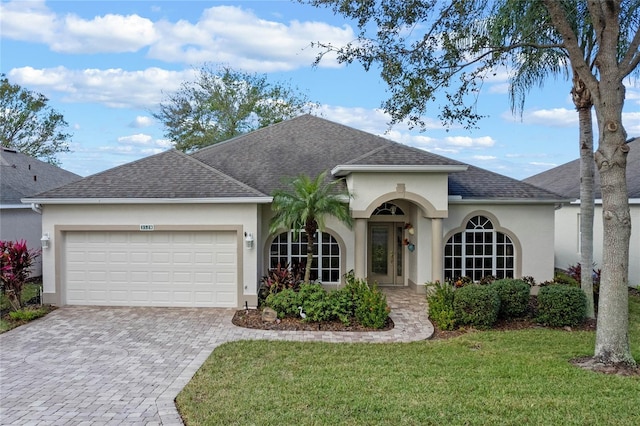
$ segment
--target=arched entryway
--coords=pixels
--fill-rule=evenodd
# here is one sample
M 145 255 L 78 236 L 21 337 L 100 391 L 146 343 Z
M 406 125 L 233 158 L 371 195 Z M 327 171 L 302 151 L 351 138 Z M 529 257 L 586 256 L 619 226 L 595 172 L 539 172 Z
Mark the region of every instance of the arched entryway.
M 403 208 L 392 202 L 385 202 L 374 210 L 369 220 L 367 240 L 367 277 L 381 286 L 404 286 L 406 269 L 405 242 L 405 225 L 409 219 Z

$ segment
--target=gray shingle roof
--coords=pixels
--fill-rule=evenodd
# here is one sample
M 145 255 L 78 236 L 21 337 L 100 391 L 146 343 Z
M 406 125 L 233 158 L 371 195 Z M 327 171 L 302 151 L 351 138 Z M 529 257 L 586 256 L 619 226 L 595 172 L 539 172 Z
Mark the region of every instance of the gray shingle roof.
M 528 200 L 544 199 L 549 200 L 563 200 L 565 197 L 544 189 L 517 180 L 509 177 L 492 172 L 470 165 L 466 172 L 453 173 L 449 175 L 449 195 L 459 195 L 466 199 L 486 199 L 503 200 L 507 199 Z
M 303 173 L 311 176 L 315 176 L 340 164 L 345 164 L 363 158 L 357 164 L 365 163 L 374 165 L 389 164 L 460 164 L 460 163 L 402 145 L 374 135 L 310 115 L 303 115 L 293 119 L 275 124 L 215 145 L 210 146 L 192 154 L 197 159 L 265 193 L 271 194 L 275 189 L 282 188 L 287 178 L 298 176 Z M 370 157 L 367 162 L 363 157 Z
M 237 181 L 176 150 L 170 150 L 90 176 L 81 180 L 38 195 L 38 198 L 203 198 L 244 197 L 264 197 L 264 194 Z
M 0 204 L 21 204 L 21 198 L 26 197 L 81 179 L 80 176 L 56 166 L 50 164 L 13 150 L 2 148 L 0 150 Z
M 570 198 L 580 198 L 580 160 L 577 159 L 572 161 L 525 179 L 524 182 L 549 190 Z M 626 141 L 630 149 L 627 158 L 627 185 L 629 198 L 640 198 L 640 137 Z M 595 198 L 602 198 L 599 174 L 596 169 L 595 175 L 594 186 Z
M 86 178 L 78 182 L 38 195 L 38 198 L 204 198 L 237 197 L 268 197 L 275 190 L 284 187 L 288 178 L 304 174 L 313 176 L 341 165 L 347 167 L 376 166 L 439 166 L 459 168 L 465 164 L 456 161 L 320 118 L 309 115 L 303 115 L 202 149 L 190 155 L 170 151 L 129 163 Z M 516 180 L 478 168 L 469 166 L 468 170 L 449 174 L 449 194 L 471 199 L 500 200 L 558 200 L 557 195 Z

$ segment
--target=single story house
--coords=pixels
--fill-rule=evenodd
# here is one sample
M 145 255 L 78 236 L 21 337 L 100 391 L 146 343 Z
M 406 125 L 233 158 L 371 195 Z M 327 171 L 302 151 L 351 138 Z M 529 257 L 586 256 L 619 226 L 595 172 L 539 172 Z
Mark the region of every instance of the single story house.
M 81 179 L 81 176 L 3 146 L 0 150 L 0 240 L 9 241 L 16 241 L 25 240 L 29 249 L 40 249 L 41 240 L 41 213 L 34 205 L 21 203 L 21 199 Z M 33 277 L 39 277 L 42 273 L 40 257 L 37 257 L 30 271 Z
M 313 177 L 327 170 L 331 179 L 339 179 L 352 196 L 348 202 L 354 225 L 352 229 L 334 220 L 327 220 L 326 229 L 318 235 L 311 276 L 326 285 L 339 285 L 349 271 L 380 285 L 409 287 L 419 294 L 425 292 L 425 283 L 462 276 L 533 277 L 540 282 L 554 277 L 554 209 L 564 198 L 532 185 L 310 115 L 302 115 L 202 149 L 189 155 L 171 150 L 105 171 L 25 200 L 42 207 L 43 230 L 51 236 L 50 248 L 44 251 L 44 299 L 53 304 L 226 307 L 256 306 L 260 279 L 274 265 L 296 263 L 306 258 L 306 243 L 286 229 L 269 234 L 273 190 L 287 187 L 285 178 L 306 174 Z
M 566 198 L 576 200 L 564 205 L 555 213 L 555 263 L 557 268 L 566 269 L 570 266 L 580 263 L 580 160 L 577 159 L 526 179 L 523 181 L 559 194 Z M 627 158 L 627 185 L 632 226 L 629 251 L 629 286 L 640 286 L 640 137 L 626 141 L 630 149 Z M 603 243 L 602 198 L 599 174 L 596 170 L 594 183 L 595 199 L 593 243 L 594 264 L 597 270 L 602 264 Z

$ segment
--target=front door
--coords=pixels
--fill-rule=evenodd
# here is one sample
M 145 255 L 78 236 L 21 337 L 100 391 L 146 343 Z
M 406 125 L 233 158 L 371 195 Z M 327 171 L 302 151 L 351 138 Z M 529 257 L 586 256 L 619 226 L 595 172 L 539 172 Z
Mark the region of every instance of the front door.
M 368 266 L 368 274 L 369 282 L 375 282 L 379 285 L 392 286 L 396 285 L 400 286 L 404 285 L 403 272 L 404 261 L 403 256 L 403 223 L 395 223 L 379 222 L 379 223 L 369 223 Z

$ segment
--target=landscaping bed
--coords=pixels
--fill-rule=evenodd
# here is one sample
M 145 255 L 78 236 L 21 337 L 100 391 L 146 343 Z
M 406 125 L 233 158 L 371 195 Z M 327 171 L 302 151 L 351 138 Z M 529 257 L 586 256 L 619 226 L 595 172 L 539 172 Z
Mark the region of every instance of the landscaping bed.
M 306 322 L 299 318 L 286 317 L 272 322 L 262 321 L 262 309 L 249 309 L 247 310 L 240 310 L 236 312 L 232 320 L 232 324 L 242 327 L 253 329 L 271 330 L 292 331 L 325 331 L 348 332 L 381 331 L 386 331 L 394 328 L 394 322 L 388 317 L 384 327 L 378 329 L 364 327 L 353 319 L 348 326 L 339 321 Z

